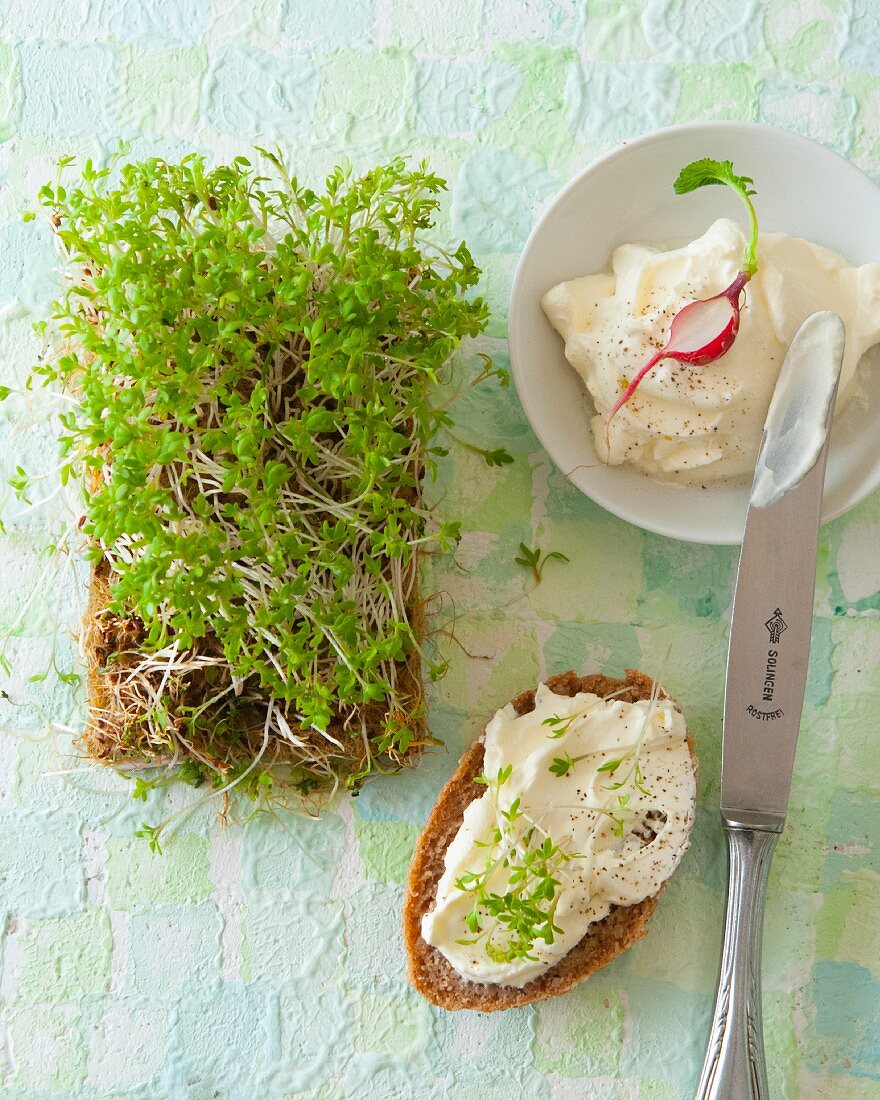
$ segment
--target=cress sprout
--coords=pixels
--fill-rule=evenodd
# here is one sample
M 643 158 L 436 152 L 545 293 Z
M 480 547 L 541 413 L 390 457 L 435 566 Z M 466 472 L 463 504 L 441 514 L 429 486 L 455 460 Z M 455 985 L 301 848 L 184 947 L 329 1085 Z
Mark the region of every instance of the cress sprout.
M 264 798 L 282 785 L 306 797 L 344 782 L 355 789 L 369 773 L 408 763 L 427 738 L 419 658 L 425 637 L 425 596 L 419 592 L 419 555 L 448 552 L 459 539 L 459 523 L 434 521 L 421 496 L 423 477 L 432 471 L 431 440 L 452 421 L 434 394 L 457 347 L 485 327 L 486 305 L 470 293 L 480 274 L 463 242 L 451 253 L 425 242 L 446 184 L 423 164 L 411 169 L 399 158 L 356 179 L 345 167 L 333 170 L 319 193 L 291 178 L 279 157 L 263 151 L 259 170 L 245 157 L 211 168 L 200 155 L 97 167 L 88 161 L 75 185 L 48 184 L 38 193 L 63 255 L 65 284 L 45 331 L 49 351 L 32 374 L 71 398 L 62 414 L 62 479 L 80 478 L 85 496 L 84 534 L 94 569 L 83 641 L 89 657 L 90 709 L 85 742 L 94 758 L 127 766 L 171 765 L 192 784 Z

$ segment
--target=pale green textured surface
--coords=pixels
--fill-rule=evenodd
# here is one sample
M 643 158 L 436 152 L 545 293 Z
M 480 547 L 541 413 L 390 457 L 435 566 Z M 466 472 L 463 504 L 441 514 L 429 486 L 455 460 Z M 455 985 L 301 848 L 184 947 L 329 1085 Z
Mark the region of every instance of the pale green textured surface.
M 554 470 L 525 424 L 512 390 L 469 396 L 459 409 L 462 433 L 513 452 L 516 464 L 498 471 L 457 449 L 442 467 L 443 512 L 465 518 L 459 568 L 446 564 L 432 578 L 455 598 L 461 643 L 433 702 L 433 727 L 449 746 L 406 780 L 381 781 L 319 822 L 267 819 L 223 832 L 208 807 L 197 810 L 157 858 L 132 832 L 193 797 L 183 790 L 133 803 L 124 784 L 69 757 L 70 733 L 47 734 L 48 719 L 77 729 L 83 712 L 75 690 L 53 682 L 25 684 L 50 658 L 52 623 L 76 620 L 76 573 L 51 567 L 7 649 L 14 666 L 0 747 L 0 913 L 3 921 L 0 1098 L 306 1098 L 504 1097 L 675 1100 L 691 1095 L 707 1024 L 720 932 L 724 863 L 717 821 L 720 703 L 734 551 L 675 544 L 624 525 L 585 500 Z M 52 294 L 52 253 L 44 232 L 17 219 L 61 154 L 102 156 L 123 135 L 137 154 L 179 155 L 193 146 L 223 159 L 258 142 L 280 142 L 299 174 L 314 181 L 343 154 L 360 167 L 397 152 L 428 156 L 452 186 L 439 232 L 469 237 L 494 311 L 485 347 L 503 362 L 507 295 L 516 257 L 541 203 L 597 153 L 655 126 L 707 117 L 763 120 L 808 133 L 880 176 L 880 8 L 867 0 L 354 0 L 0 0 L 0 356 L 4 378 L 24 372 L 36 353 L 29 326 Z M 445 1014 L 424 1004 L 404 983 L 399 918 L 406 859 L 435 794 L 485 714 L 538 677 L 570 667 L 652 670 L 671 641 L 665 680 L 684 706 L 702 759 L 701 799 L 692 849 L 661 903 L 650 936 L 585 986 L 558 1000 L 501 1015 Z M 880 880 L 875 859 L 880 773 L 877 703 L 880 686 L 880 498 L 875 497 L 822 532 L 815 643 L 790 819 L 771 876 L 765 955 L 765 1017 L 773 1096 L 861 1100 L 878 1096 Z M 46 565 L 42 548 L 60 524 L 56 503 L 16 521 L 0 547 L 5 627 Z M 17 431 L 31 413 L 14 401 L 0 407 L 1 469 L 51 469 L 50 426 Z M 535 538 L 570 555 L 531 594 L 512 562 L 518 542 Z M 58 667 L 73 667 L 74 645 L 64 629 L 55 638 Z

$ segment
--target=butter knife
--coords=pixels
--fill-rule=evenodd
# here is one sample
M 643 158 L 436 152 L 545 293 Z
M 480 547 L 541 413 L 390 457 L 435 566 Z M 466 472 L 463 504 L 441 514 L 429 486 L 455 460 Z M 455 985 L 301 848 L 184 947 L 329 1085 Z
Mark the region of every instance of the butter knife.
M 729 879 L 720 970 L 706 1056 L 695 1100 L 766 1100 L 768 1092 L 762 1029 L 760 967 L 763 914 L 770 861 L 785 821 L 806 682 L 811 637 L 818 536 L 830 426 L 844 348 L 844 326 L 838 315 L 822 311 L 809 316 L 794 337 L 779 376 L 767 418 L 750 501 L 737 577 L 730 636 L 724 706 L 721 800 L 721 817 L 728 845 Z

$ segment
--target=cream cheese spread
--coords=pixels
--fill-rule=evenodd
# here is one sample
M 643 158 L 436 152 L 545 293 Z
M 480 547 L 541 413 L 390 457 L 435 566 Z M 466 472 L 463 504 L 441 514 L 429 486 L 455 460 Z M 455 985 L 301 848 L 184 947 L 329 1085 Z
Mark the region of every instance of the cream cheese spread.
M 842 319 L 832 312 L 822 311 L 811 314 L 802 324 L 790 346 L 772 398 L 765 425 L 766 440 L 759 456 L 749 504 L 756 507 L 767 507 L 796 486 L 815 465 L 827 437 L 829 416 L 845 348 L 846 335 Z
M 422 937 L 441 952 L 457 972 L 471 980 L 521 987 L 557 963 L 612 906 L 632 905 L 657 892 L 677 866 L 687 848 L 696 794 L 695 772 L 681 712 L 669 698 L 629 703 L 584 693 L 571 697 L 557 695 L 542 684 L 537 689 L 534 710 L 519 717 L 510 704 L 497 712 L 486 728 L 484 761 L 485 793 L 467 806 L 461 826 L 447 849 L 434 907 L 422 920 Z M 527 903 L 546 880 L 546 870 L 556 883 L 551 896 L 537 902 L 537 909 L 552 913 L 550 934 L 540 917 L 531 926 L 544 933 L 524 948 L 509 915 L 521 916 L 522 905 L 513 910 L 504 900 L 511 892 Z
M 852 267 L 834 251 L 785 234 L 761 233 L 757 242 L 758 270 L 746 286 L 739 333 L 727 355 L 702 368 L 664 359 L 644 378 L 635 394 L 610 422 L 607 448 L 604 436 L 605 417 L 636 371 L 664 344 L 673 316 L 691 300 L 710 298 L 732 282 L 739 269 L 746 237 L 740 227 L 729 219 L 719 219 L 700 238 L 683 247 L 665 251 L 645 245 L 625 244 L 613 252 L 611 273 L 589 275 L 556 285 L 541 299 L 545 313 L 565 341 L 565 355 L 586 384 L 596 409 L 592 425 L 596 453 L 611 464 L 630 462 L 652 477 L 697 484 L 746 478 L 754 471 L 766 415 L 787 347 L 802 321 L 815 310 L 830 310 L 840 315 L 846 327 L 846 346 L 838 394 L 838 409 L 858 392 L 857 367 L 865 351 L 880 341 L 880 263 Z

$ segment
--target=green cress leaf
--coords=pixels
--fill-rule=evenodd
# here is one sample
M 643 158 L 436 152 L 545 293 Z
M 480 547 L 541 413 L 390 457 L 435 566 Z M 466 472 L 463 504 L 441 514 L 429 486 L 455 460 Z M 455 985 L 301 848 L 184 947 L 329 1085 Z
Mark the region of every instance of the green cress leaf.
M 709 158 L 703 158 L 689 164 L 682 169 L 674 184 L 674 192 L 679 195 L 687 193 L 706 185 L 716 184 L 730 186 L 741 193 L 752 195 L 756 193 L 750 186 L 755 182 L 751 177 L 737 175 L 734 171 L 732 161 L 720 161 Z
M 725 185 L 731 187 L 740 197 L 747 209 L 750 223 L 750 237 L 743 255 L 742 270 L 751 277 L 757 269 L 756 251 L 758 234 L 758 226 L 757 215 L 750 197 L 756 193 L 753 187 L 754 180 L 750 177 L 738 175 L 734 172 L 732 161 L 720 161 L 709 158 L 702 158 L 684 167 L 672 186 L 677 195 L 682 195 L 707 185 Z
M 576 761 L 568 753 L 564 757 L 554 758 L 548 770 L 557 777 L 562 777 L 566 776 Z
M 549 560 L 558 560 L 569 564 L 570 560 L 564 553 L 557 551 L 550 551 L 543 554 L 539 546 L 533 549 L 520 542 L 518 555 L 514 557 L 514 563 L 530 569 L 536 586 L 541 583 L 543 576 L 543 570 Z

